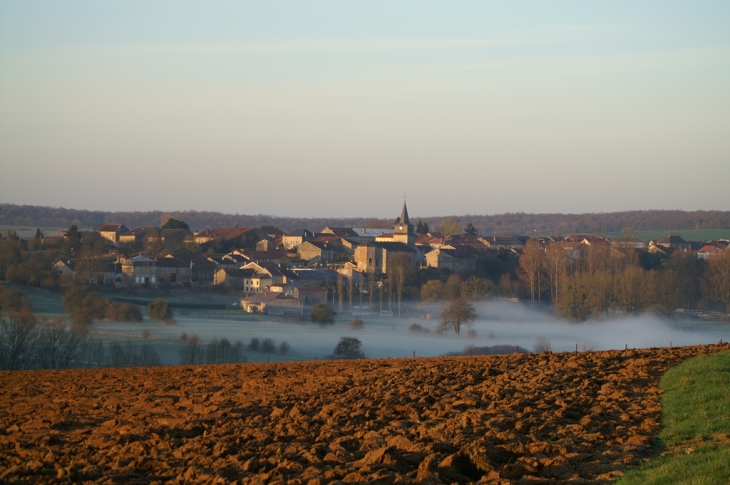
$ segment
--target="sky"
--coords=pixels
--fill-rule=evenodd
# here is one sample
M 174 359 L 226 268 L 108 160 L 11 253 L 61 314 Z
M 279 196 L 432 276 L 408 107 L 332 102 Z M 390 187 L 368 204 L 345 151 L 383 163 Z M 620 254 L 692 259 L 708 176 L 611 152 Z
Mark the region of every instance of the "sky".
M 576 213 L 655 209 L 730 210 L 730 1 L 586 1 L 437 2 L 347 1 L 14 1 L 0 0 L 0 202 L 107 211 L 190 210 L 297 217 L 397 217 L 405 194 L 411 216 L 526 213 Z

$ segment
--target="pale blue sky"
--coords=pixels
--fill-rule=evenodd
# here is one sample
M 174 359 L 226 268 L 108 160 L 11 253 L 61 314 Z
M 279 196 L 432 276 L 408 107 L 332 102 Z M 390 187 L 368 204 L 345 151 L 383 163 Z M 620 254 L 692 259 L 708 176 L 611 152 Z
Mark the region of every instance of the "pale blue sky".
M 730 209 L 730 2 L 364 2 L 152 2 L 0 1 L 0 202 L 105 210 L 209 210 L 289 216 L 397 216 L 405 190 L 412 215 L 487 214 L 509 212 L 603 212 L 638 209 Z

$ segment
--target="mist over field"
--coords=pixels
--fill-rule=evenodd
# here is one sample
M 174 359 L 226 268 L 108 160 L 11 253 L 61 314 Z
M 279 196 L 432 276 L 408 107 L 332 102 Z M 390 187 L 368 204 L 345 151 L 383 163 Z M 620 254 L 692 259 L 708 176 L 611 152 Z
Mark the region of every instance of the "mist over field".
M 241 341 L 248 361 L 305 360 L 321 359 L 329 357 L 341 337 L 354 337 L 362 341 L 362 348 L 367 358 L 399 358 L 417 356 L 421 357 L 438 356 L 464 351 L 467 347 L 518 346 L 529 352 L 534 351 L 538 339 L 549 342 L 551 351 L 578 351 L 632 348 L 662 347 L 714 343 L 730 340 L 730 325 L 726 324 L 665 318 L 650 315 L 634 316 L 620 316 L 576 324 L 518 303 L 492 301 L 476 305 L 478 317 L 473 327 L 476 334 L 469 335 L 469 327 L 462 328 L 461 336 L 450 333 L 437 334 L 441 304 L 404 306 L 401 318 L 379 318 L 375 316 L 340 314 L 335 324 L 324 326 L 305 321 L 293 322 L 280 319 L 247 315 L 218 317 L 213 314 L 175 314 L 176 325 L 166 326 L 146 320 L 140 323 L 96 322 L 93 328 L 103 340 L 138 340 L 145 330 L 151 335 L 145 340 L 154 345 L 159 353 L 163 364 L 178 364 L 181 334 L 197 335 L 204 344 L 216 339 L 226 338 L 232 342 Z M 276 345 L 285 340 L 291 347 L 287 354 L 254 352 L 246 350 L 251 338 L 272 339 Z M 364 328 L 358 329 L 349 328 L 349 322 L 356 317 L 364 320 Z M 408 330 L 415 323 L 426 331 L 416 332 Z

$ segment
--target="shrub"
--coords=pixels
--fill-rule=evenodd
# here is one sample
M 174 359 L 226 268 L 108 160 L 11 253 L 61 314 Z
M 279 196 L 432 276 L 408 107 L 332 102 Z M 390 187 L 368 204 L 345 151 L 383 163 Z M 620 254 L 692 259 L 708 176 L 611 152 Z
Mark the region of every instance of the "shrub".
M 249 343 L 248 348 L 253 351 L 258 351 L 260 348 L 260 339 L 255 337 L 251 339 Z
M 346 359 L 356 359 L 360 357 L 361 353 L 361 342 L 359 339 L 352 337 L 341 337 L 339 342 L 334 350 L 334 356 Z
M 351 328 L 356 329 L 362 329 L 364 325 L 364 324 L 363 320 L 359 319 L 354 319 L 349 325 Z
M 7 312 L 12 311 L 16 311 L 31 310 L 31 305 L 25 294 L 21 291 L 17 289 L 7 289 L 0 287 L 0 310 L 3 310 Z
M 143 319 L 141 311 L 137 306 L 130 303 L 110 303 L 107 308 L 106 315 L 107 320 L 115 322 L 141 322 Z
M 109 302 L 96 292 L 91 291 L 85 287 L 78 286 L 70 289 L 63 295 L 62 302 L 64 308 L 75 324 L 80 325 L 85 325 L 90 323 L 95 320 L 102 320 L 106 315 Z
M 169 304 L 165 300 L 159 299 L 148 305 L 148 310 L 149 318 L 153 320 L 167 322 L 173 321 L 173 317 L 172 310 Z
M 286 341 L 282 341 L 279 346 L 279 349 L 280 353 L 285 354 L 289 351 L 291 347 L 290 346 Z
M 206 363 L 211 364 L 237 363 L 245 361 L 245 356 L 241 356 L 241 350 L 243 345 L 241 341 L 237 341 L 234 345 L 226 338 L 219 339 L 221 340 L 214 339 L 208 346 L 206 353 Z
M 323 325 L 326 324 L 333 324 L 335 320 L 337 314 L 335 310 L 330 306 L 325 304 L 318 304 L 313 307 L 310 317 L 312 322 L 318 323 Z
M 204 354 L 198 337 L 196 334 L 192 334 L 188 339 L 185 346 L 180 350 L 180 364 L 187 365 L 202 364 L 204 358 Z
M 272 353 L 275 351 L 276 347 L 272 339 L 271 338 L 267 338 L 262 340 L 261 344 L 261 348 L 263 352 L 268 353 Z
M 411 332 L 418 333 L 430 333 L 429 329 L 424 327 L 419 324 L 415 323 L 414 323 L 407 329 Z
M 534 351 L 538 353 L 546 351 L 551 350 L 550 340 L 544 337 L 538 337 L 535 342 L 534 347 Z

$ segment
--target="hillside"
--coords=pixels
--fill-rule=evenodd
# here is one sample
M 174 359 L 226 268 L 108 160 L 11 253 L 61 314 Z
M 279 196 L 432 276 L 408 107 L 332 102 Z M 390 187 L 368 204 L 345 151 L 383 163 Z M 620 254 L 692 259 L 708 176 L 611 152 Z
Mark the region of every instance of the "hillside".
M 455 220 L 464 228 L 470 221 L 482 235 L 505 233 L 516 234 L 574 233 L 619 232 L 626 228 L 643 231 L 661 230 L 730 229 L 730 211 L 703 211 L 648 210 L 605 213 L 567 214 L 538 214 L 510 213 L 495 215 L 460 215 L 439 217 L 411 216 L 414 223 L 422 219 L 434 230 L 443 219 Z M 65 227 L 75 224 L 81 228 L 93 228 L 104 222 L 124 224 L 131 228 L 146 225 L 159 225 L 170 217 L 185 220 L 194 231 L 209 227 L 274 225 L 286 231 L 302 228 L 318 231 L 328 226 L 379 227 L 391 228 L 393 219 L 361 218 L 290 218 L 260 215 L 225 214 L 217 212 L 184 211 L 172 212 L 153 211 L 143 212 L 106 212 L 7 204 L 0 204 L 0 226 Z M 417 207 L 413 207 L 412 214 L 417 214 Z
M 658 381 L 664 371 L 691 356 L 730 349 L 730 344 L 703 346 L 602 352 L 522 354 L 486 357 L 369 360 L 188 367 L 12 372 L 0 372 L 0 482 L 55 483 L 68 479 L 93 483 L 216 483 L 330 483 L 340 480 L 346 483 L 527 483 L 558 482 L 601 483 L 618 476 L 657 453 L 652 447 L 659 428 L 660 411 Z

